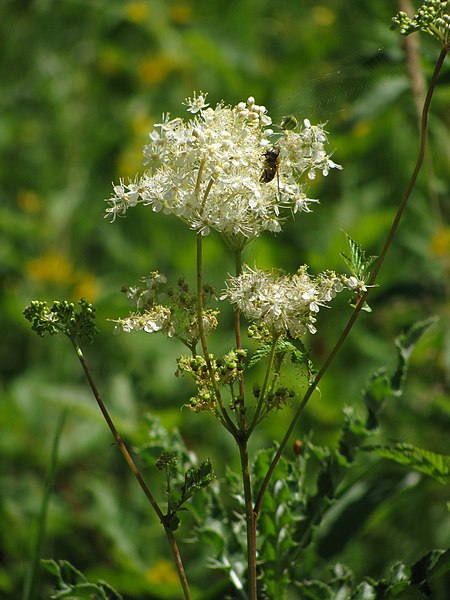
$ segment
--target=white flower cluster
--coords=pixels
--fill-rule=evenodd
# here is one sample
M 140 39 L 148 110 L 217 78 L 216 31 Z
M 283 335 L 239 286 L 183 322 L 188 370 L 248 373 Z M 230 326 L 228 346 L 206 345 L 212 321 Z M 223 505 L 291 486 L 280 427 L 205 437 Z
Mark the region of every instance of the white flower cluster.
M 147 333 L 155 333 L 159 331 L 163 332 L 169 337 L 173 337 L 175 330 L 172 321 L 170 308 L 158 305 L 142 313 L 134 313 L 125 318 L 114 320 L 116 324 L 114 332 L 118 334 L 121 330 L 127 333 L 134 331 L 143 331 Z
M 170 337 L 178 337 L 184 341 L 189 345 L 195 344 L 199 338 L 198 324 L 195 316 L 187 323 L 177 315 L 177 312 L 166 306 L 160 305 L 154 305 L 154 306 L 142 312 L 131 313 L 128 317 L 114 320 L 115 326 L 114 333 L 118 333 L 122 331 L 128 333 L 135 331 L 143 331 L 147 333 L 155 333 L 160 331 Z M 203 314 L 203 328 L 206 335 L 216 328 L 218 323 L 217 318 L 218 311 L 210 310 L 205 310 Z
M 239 248 L 265 230 L 279 233 L 283 219 L 281 211 L 288 208 L 294 215 L 298 210 L 309 211 L 309 204 L 316 201 L 306 197 L 303 185 L 299 184 L 299 177 L 306 172 L 311 180 L 318 169 L 326 175 L 331 168 L 339 168 L 325 152 L 326 134 L 321 126 L 312 126 L 307 119 L 299 132 L 281 129 L 276 135 L 269 127 L 272 122 L 264 106 L 257 105 L 252 97 L 232 107 L 220 103 L 213 109 L 206 102 L 206 94 L 201 93 L 186 101 L 187 110 L 195 116 L 189 120 L 165 117 L 150 134 L 150 143 L 144 148 L 145 162 L 151 169 L 139 180 L 118 183 L 115 187 L 106 212 L 112 219 L 139 203 L 151 206 L 153 210 L 177 216 L 198 232 L 207 235 L 211 229 L 218 230 L 233 248 Z M 276 166 L 277 175 L 265 180 L 261 175 L 268 159 L 267 150 L 273 146 L 275 137 L 279 156 Z
M 317 331 L 315 326 L 316 316 L 321 307 L 327 306 L 337 293 L 341 292 L 345 287 L 354 290 L 360 287 L 354 279 L 336 275 L 334 272 L 324 272 L 315 277 L 308 274 L 306 266 L 302 266 L 294 275 L 286 275 L 271 271 L 253 270 L 245 266 L 241 275 L 229 279 L 222 299 L 227 299 L 240 310 L 249 320 L 263 323 L 277 335 L 287 334 L 293 338 L 299 338 L 308 332 L 313 334 Z
M 179 280 L 176 288 L 165 288 L 163 292 L 160 287 L 165 287 L 167 280 L 165 276 L 157 271 L 153 271 L 147 276 L 142 278 L 143 285 L 122 288 L 122 291 L 137 310 L 125 318 L 113 320 L 116 324 L 115 333 L 123 332 L 142 331 L 149 333 L 155 333 L 161 331 L 169 337 L 177 337 L 192 350 L 198 340 L 200 335 L 199 331 L 196 300 L 183 279 Z M 211 309 L 203 309 L 203 328 L 207 336 L 218 324 L 217 318 L 218 311 Z M 204 297 L 206 301 L 215 294 L 214 290 L 204 288 Z M 159 304 L 160 295 L 165 304 Z

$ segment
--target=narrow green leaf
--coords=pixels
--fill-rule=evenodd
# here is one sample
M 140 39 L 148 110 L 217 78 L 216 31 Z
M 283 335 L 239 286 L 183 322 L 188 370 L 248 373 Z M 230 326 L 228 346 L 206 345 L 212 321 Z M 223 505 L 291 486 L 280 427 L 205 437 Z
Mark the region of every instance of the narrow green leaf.
M 370 379 L 366 389 L 363 391 L 364 400 L 368 413 L 366 423 L 366 427 L 370 432 L 378 427 L 378 414 L 382 409 L 386 401 L 392 394 L 392 389 L 391 382 L 384 368 L 382 368 L 375 372 Z

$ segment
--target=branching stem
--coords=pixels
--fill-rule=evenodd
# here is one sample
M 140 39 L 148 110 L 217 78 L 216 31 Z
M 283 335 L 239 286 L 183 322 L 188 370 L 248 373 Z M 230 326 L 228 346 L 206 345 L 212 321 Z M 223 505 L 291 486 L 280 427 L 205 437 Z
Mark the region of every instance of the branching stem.
M 242 373 L 239 379 L 239 399 L 240 401 L 237 405 L 237 416 L 240 430 L 245 432 L 246 424 L 245 401 L 245 385 L 244 376 Z M 242 348 L 241 322 L 240 317 L 241 313 L 239 308 L 234 308 L 234 323 L 236 346 L 238 350 Z M 237 250 L 235 253 L 235 276 L 238 277 L 242 272 L 242 250 Z
M 260 392 L 260 396 L 258 402 L 257 407 L 254 414 L 252 422 L 249 428 L 249 434 L 254 429 L 257 424 L 263 407 L 265 402 L 269 383 L 275 358 L 276 348 L 278 339 L 275 336 L 272 342 L 272 347 L 270 352 L 264 380 L 263 385 Z
M 217 383 L 212 365 L 203 324 L 203 246 L 201 233 L 197 233 L 197 316 L 200 340 L 211 383 L 217 403 L 220 408 L 220 419 L 222 423 L 233 436 L 236 437 L 236 428 L 225 407 Z
M 181 557 L 173 532 L 167 526 L 165 517 L 143 478 L 137 466 L 129 452 L 115 426 L 103 401 L 98 390 L 80 347 L 75 340 L 71 338 L 71 340 L 84 372 L 90 387 L 104 418 L 119 448 L 129 467 L 139 484 L 164 527 L 164 530 L 170 546 L 184 595 L 185 600 L 190 600 L 191 596 L 189 587 Z

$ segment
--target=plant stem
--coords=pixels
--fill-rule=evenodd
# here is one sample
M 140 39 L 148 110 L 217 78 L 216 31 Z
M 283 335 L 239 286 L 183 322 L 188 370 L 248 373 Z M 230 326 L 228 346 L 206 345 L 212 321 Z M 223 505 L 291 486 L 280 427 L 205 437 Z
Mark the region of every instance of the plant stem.
M 247 574 L 248 592 L 248 596 L 249 600 L 257 600 L 256 565 L 256 515 L 253 509 L 253 505 L 251 483 L 248 452 L 247 437 L 241 439 L 237 439 L 240 455 L 242 476 L 244 489 L 244 494 L 246 521 L 247 549 L 247 564 L 248 570 Z
M 428 115 L 431 101 L 440 72 L 448 52 L 448 48 L 442 48 L 435 67 L 427 92 L 422 111 L 419 148 L 415 166 L 405 189 L 392 224 L 383 247 L 369 279 L 366 290 L 362 295 L 335 345 L 307 390 L 297 410 L 269 467 L 257 497 L 254 510 L 257 516 L 260 510 L 262 502 L 272 475 L 282 455 L 292 433 L 306 405 L 332 361 L 340 349 L 352 328 L 367 299 L 371 289 L 376 280 L 398 228 L 402 216 L 415 184 L 422 165 L 426 147 L 428 123 Z
M 237 406 L 237 415 L 240 431 L 245 431 L 246 424 L 245 407 L 245 386 L 243 372 L 239 378 L 239 392 L 240 402 Z M 241 314 L 239 308 L 234 308 L 234 323 L 236 346 L 237 349 L 242 349 L 241 323 L 240 318 Z M 238 249 L 235 253 L 235 276 L 238 277 L 242 272 L 242 251 Z
M 39 515 L 36 534 L 32 550 L 32 556 L 27 574 L 25 580 L 23 595 L 21 600 L 32 600 L 38 597 L 37 592 L 37 586 L 39 567 L 39 562 L 43 540 L 45 532 L 48 507 L 55 478 L 59 444 L 60 439 L 67 415 L 67 410 L 64 410 L 59 417 L 53 441 L 49 468 Z
M 263 385 L 260 392 L 260 396 L 258 402 L 257 407 L 254 414 L 252 422 L 249 428 L 249 433 L 251 433 L 257 424 L 265 401 L 269 382 L 271 373 L 275 358 L 276 347 L 277 345 L 278 337 L 275 337 L 272 342 L 272 346 L 269 357 L 264 380 Z
M 197 236 L 197 317 L 200 340 L 205 360 L 217 403 L 220 408 L 220 420 L 227 430 L 235 437 L 237 432 L 236 428 L 229 415 L 223 403 L 219 389 L 215 378 L 209 353 L 203 325 L 203 272 L 202 268 L 203 262 L 203 251 L 202 236 L 199 232 Z
M 189 585 L 186 576 L 178 547 L 172 531 L 167 526 L 166 519 L 144 480 L 137 466 L 124 443 L 115 426 L 101 397 L 90 371 L 80 347 L 74 339 L 71 339 L 73 345 L 82 366 L 92 392 L 113 436 L 114 437 L 123 456 L 132 472 L 160 520 L 162 524 L 172 552 L 175 564 L 184 594 L 185 600 L 191 600 Z

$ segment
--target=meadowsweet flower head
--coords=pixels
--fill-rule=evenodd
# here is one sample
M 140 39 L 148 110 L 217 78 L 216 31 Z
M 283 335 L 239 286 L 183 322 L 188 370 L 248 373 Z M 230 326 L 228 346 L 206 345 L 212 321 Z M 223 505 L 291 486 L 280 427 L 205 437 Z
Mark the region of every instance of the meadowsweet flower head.
M 222 297 L 229 300 L 232 304 L 239 308 L 248 319 L 257 323 L 262 323 L 277 336 L 286 334 L 293 338 L 299 338 L 308 333 L 316 333 L 316 317 L 321 307 L 326 307 L 335 296 L 346 287 L 350 289 L 357 289 L 355 283 L 344 276 L 339 276 L 331 271 L 322 273 L 315 277 L 308 274 L 306 266 L 302 266 L 294 275 L 287 275 L 274 271 L 251 270 L 247 265 L 239 277 L 231 277 L 227 283 L 227 288 Z
M 327 138 L 322 126 L 313 126 L 306 119 L 301 127 L 280 129 L 276 134 L 271 127 L 272 121 L 265 107 L 257 104 L 253 96 L 233 107 L 219 103 L 213 109 L 206 101 L 206 94 L 200 92 L 184 102 L 192 116 L 188 121 L 166 115 L 150 134 L 150 142 L 144 149 L 145 163 L 150 167 L 143 177 L 126 183 L 122 180 L 115 186 L 107 213 L 112 219 L 138 204 L 150 206 L 153 211 L 174 214 L 198 232 L 206 236 L 212 230 L 218 231 L 233 249 L 239 249 L 263 231 L 279 232 L 286 213 L 308 212 L 314 200 L 307 198 L 305 187 L 299 180 L 305 174 L 312 180 L 319 170 L 326 176 L 331 168 L 341 168 L 331 160 L 325 149 Z M 276 177 L 261 177 L 268 151 L 275 143 L 277 149 L 274 155 L 281 157 Z

